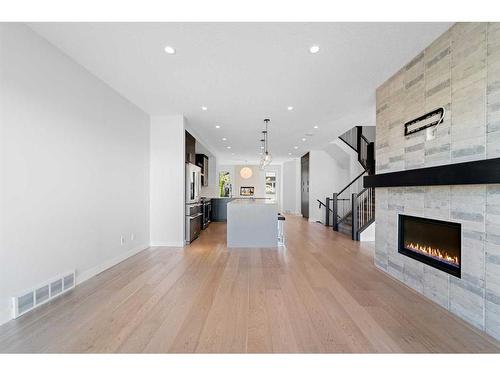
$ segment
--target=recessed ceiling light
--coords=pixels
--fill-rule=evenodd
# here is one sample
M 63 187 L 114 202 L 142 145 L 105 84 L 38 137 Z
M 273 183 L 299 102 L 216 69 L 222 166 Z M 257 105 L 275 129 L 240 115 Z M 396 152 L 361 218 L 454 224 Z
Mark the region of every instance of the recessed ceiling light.
M 310 50 L 310 53 L 314 54 L 318 52 L 319 52 L 320 48 L 318 45 L 315 45 L 311 46 L 309 50 Z
M 165 46 L 164 51 L 168 54 L 175 54 L 176 52 L 175 48 L 174 48 L 170 46 Z
M 259 147 L 262 149 L 264 149 L 264 146 Z
M 220 125 L 216 125 L 215 128 L 218 129 L 220 128 Z
M 200 108 L 204 111 L 207 111 L 209 109 L 205 106 L 203 106 Z
M 306 138 L 302 138 L 302 141 L 305 142 L 306 140 Z
M 298 149 L 298 146 L 294 146 L 294 149 Z
M 312 128 L 317 129 L 320 127 L 316 125 Z
M 291 156 L 292 154 L 293 153 L 289 153 L 287 154 Z
M 231 149 L 231 146 L 227 146 L 227 149 Z
M 293 110 L 293 106 L 289 106 L 286 108 L 290 111 Z
M 222 137 L 222 141 L 226 141 L 228 139 L 224 137 L 223 139 Z

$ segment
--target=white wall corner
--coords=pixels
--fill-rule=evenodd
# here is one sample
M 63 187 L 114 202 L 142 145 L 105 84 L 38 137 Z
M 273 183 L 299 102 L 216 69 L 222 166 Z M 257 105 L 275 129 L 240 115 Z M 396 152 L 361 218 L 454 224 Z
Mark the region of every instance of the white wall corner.
M 164 244 L 184 244 L 185 212 L 185 118 L 181 115 L 173 115 L 171 116 L 151 116 L 150 181 L 150 242 Z

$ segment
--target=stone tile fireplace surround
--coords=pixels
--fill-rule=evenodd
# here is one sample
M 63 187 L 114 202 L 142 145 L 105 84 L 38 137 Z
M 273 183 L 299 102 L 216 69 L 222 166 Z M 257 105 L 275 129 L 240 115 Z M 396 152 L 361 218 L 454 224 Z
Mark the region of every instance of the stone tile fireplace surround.
M 387 81 L 378 88 L 376 96 L 376 174 L 500 157 L 500 23 L 458 23 L 453 26 Z M 379 268 L 481 330 L 500 340 L 500 185 L 485 185 L 423 186 L 376 188 L 376 237 L 375 264 Z M 398 253 L 398 219 L 400 214 L 461 223 L 462 238 L 461 279 Z M 424 131 L 404 137 L 404 123 L 438 107 L 446 107 L 445 121 L 439 125 L 435 140 L 426 140 Z

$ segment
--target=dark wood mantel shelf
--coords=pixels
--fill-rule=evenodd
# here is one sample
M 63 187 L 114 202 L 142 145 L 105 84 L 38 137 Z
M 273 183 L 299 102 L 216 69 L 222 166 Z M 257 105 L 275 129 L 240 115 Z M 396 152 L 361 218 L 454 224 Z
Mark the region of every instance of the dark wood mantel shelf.
M 500 158 L 482 160 L 452 164 L 416 169 L 394 172 L 378 174 L 364 177 L 364 187 L 390 187 L 413 186 L 452 185 L 483 184 L 491 184 L 500 183 Z

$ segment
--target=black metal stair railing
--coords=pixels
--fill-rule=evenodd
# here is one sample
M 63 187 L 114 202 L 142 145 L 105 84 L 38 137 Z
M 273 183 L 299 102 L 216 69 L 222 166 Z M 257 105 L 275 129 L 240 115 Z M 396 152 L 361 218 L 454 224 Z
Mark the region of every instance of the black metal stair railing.
M 337 231 L 339 230 L 339 224 L 345 222 L 349 217 L 351 213 L 352 209 L 352 195 L 358 192 L 362 189 L 362 178 L 367 174 L 367 169 L 354 178 L 350 183 L 337 193 L 334 193 L 332 198 L 334 215 L 332 227 Z
M 368 169 L 370 172 L 370 174 L 373 174 L 375 165 L 374 162 L 374 142 L 369 141 L 363 134 L 363 126 L 356 126 L 351 129 L 340 136 L 339 137 L 342 141 L 355 151 L 358 155 L 358 162 L 362 165 L 364 169 Z
M 330 207 L 331 198 L 327 197 L 324 203 L 318 199 L 317 200 L 318 204 L 319 202 L 319 206 L 320 210 L 322 206 L 325 207 L 325 214 L 324 225 L 326 226 L 330 226 L 331 218 L 333 215 L 334 212 Z
M 356 126 L 339 136 L 339 140 L 340 139 L 355 151 L 358 152 L 358 135 L 360 132 L 360 127 Z
M 363 171 L 337 193 L 333 193 L 332 197 L 326 197 L 325 203 L 318 200 L 320 204 L 318 208 L 325 207 L 325 225 L 332 226 L 334 231 L 339 231 L 350 234 L 353 240 L 359 240 L 360 233 L 370 225 L 375 219 L 375 190 L 372 188 L 364 188 L 363 183 L 363 177 L 375 173 L 374 142 L 369 141 L 363 134 L 363 127 L 357 126 L 342 134 L 339 138 L 350 147 L 357 152 L 359 162 L 363 167 Z
M 354 241 L 359 241 L 361 232 L 374 222 L 375 218 L 375 188 L 365 188 L 361 192 L 352 194 L 352 230 L 351 234 Z

